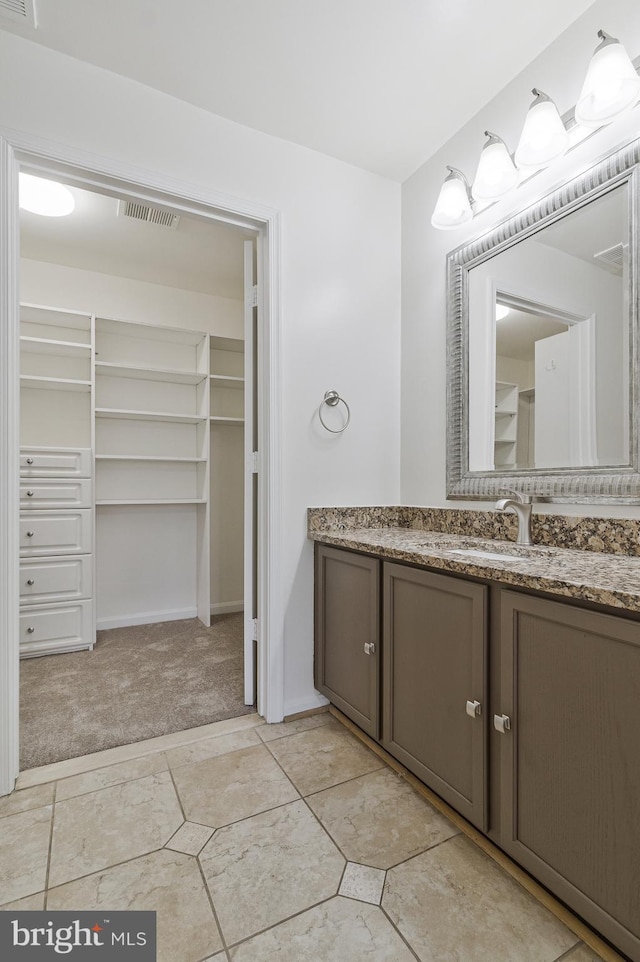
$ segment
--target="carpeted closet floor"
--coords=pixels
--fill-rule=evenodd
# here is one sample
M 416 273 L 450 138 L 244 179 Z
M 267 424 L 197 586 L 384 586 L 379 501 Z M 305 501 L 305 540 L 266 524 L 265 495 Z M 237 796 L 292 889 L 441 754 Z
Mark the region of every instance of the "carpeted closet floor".
M 195 619 L 99 631 L 94 650 L 21 660 L 20 669 L 20 769 L 23 770 L 249 713 L 253 709 L 243 703 L 243 614 L 213 616 L 210 629 Z

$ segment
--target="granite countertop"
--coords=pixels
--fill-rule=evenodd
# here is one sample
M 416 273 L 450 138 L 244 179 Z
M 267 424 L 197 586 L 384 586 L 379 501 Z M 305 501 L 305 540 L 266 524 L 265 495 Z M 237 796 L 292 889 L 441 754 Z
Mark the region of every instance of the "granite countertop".
M 640 613 L 640 558 L 626 555 L 594 552 L 543 545 L 519 546 L 510 541 L 492 540 L 444 532 L 410 529 L 392 526 L 376 528 L 363 526 L 341 529 L 309 530 L 309 537 L 314 541 L 375 555 L 385 559 L 411 563 L 486 579 L 509 586 L 521 587 Z M 456 554 L 451 552 L 469 550 L 508 554 L 510 559 Z

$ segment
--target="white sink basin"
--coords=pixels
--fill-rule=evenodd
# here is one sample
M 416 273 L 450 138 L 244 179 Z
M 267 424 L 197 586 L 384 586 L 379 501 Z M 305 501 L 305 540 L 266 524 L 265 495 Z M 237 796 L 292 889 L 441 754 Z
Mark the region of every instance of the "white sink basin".
M 451 549 L 446 553 L 454 555 L 458 555 L 473 558 L 514 562 L 519 562 L 527 560 L 527 556 L 497 552 L 498 551 L 488 551 L 476 549 Z

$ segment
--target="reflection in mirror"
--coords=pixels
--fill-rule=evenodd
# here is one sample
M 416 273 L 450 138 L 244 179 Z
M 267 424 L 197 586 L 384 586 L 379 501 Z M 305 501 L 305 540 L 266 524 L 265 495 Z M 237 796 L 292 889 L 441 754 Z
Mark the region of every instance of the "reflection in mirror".
M 469 269 L 469 469 L 481 473 L 629 465 L 629 327 L 628 186 L 626 182 Z

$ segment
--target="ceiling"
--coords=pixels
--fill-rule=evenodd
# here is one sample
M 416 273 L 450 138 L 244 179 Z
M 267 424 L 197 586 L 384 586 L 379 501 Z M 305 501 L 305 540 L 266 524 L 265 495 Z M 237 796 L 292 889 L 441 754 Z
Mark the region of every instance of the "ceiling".
M 536 0 L 536 4 L 506 0 L 327 0 L 36 0 L 37 29 L 0 17 L 0 26 L 49 47 L 130 78 L 233 121 L 313 149 L 398 181 L 406 179 L 594 2 L 589 0 Z
M 21 257 L 224 297 L 243 299 L 243 241 L 256 236 L 250 231 L 203 218 L 182 215 L 175 230 L 119 215 L 117 197 L 70 187 L 76 206 L 72 214 L 62 217 L 46 217 L 20 210 L 20 237 Z

